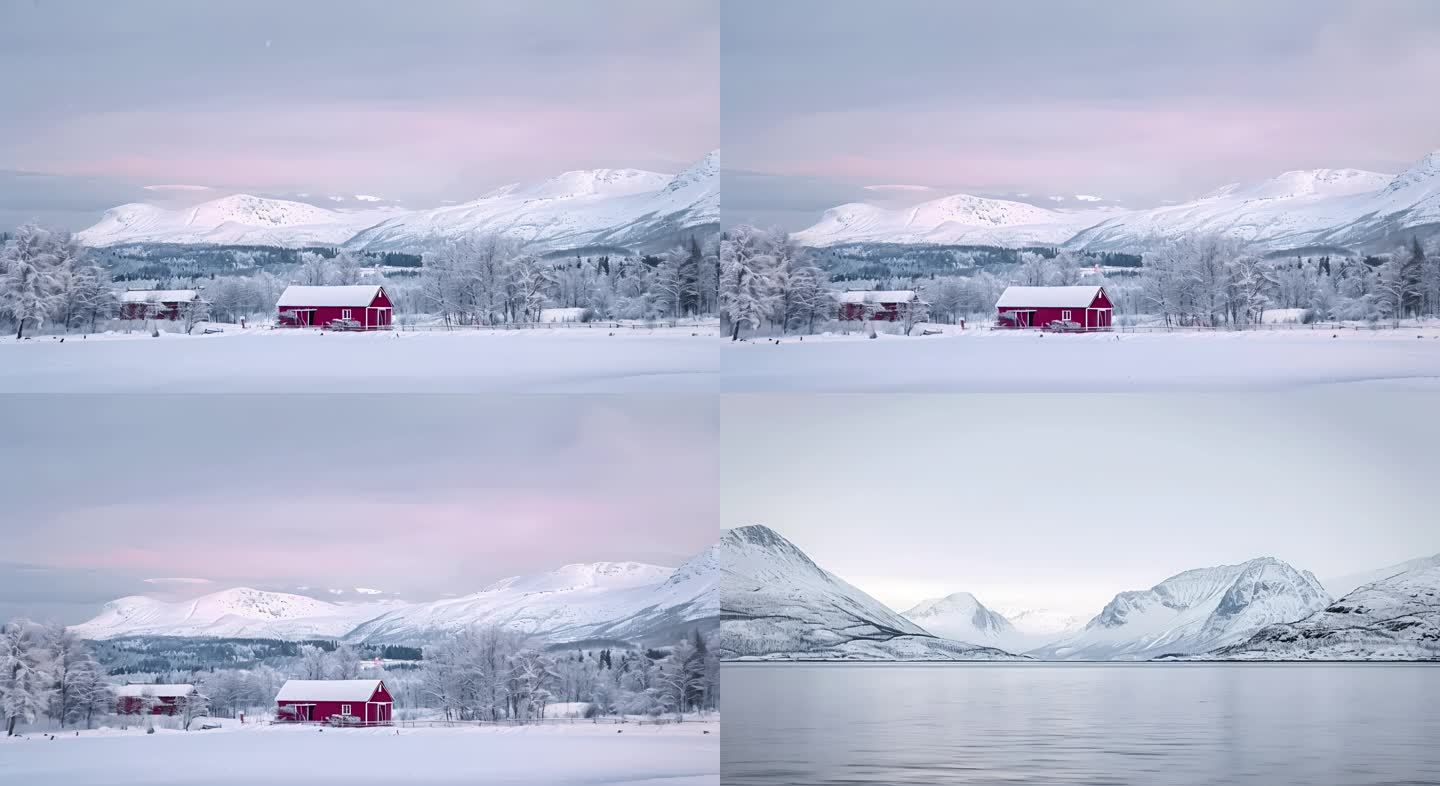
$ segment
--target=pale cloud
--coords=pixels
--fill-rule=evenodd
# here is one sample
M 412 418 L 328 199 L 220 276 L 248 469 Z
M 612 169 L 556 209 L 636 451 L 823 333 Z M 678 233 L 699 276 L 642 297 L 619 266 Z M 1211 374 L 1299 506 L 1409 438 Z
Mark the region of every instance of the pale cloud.
M 404 6 L 373 0 L 187 5 L 155 0 L 123 4 L 0 3 L 0 73 L 26 75 L 0 84 L 0 226 L 34 217 L 73 227 L 93 221 L 121 190 L 140 200 L 148 183 L 195 183 L 226 191 L 374 194 L 418 204 L 471 199 L 503 183 L 543 178 L 572 168 L 633 167 L 675 172 L 719 145 L 718 3 L 621 0 L 599 4 L 576 0 L 523 3 L 477 3 L 449 0 Z M 50 181 L 5 178 L 3 170 L 44 174 Z M 63 206 L 40 204 L 56 188 L 67 198 Z
M 89 399 L 19 397 L 8 411 L 25 413 L 0 442 L 0 491 L 9 515 L 26 524 L 7 534 L 6 553 L 16 566 L 0 565 L 0 609 L 29 614 L 46 588 L 87 583 L 101 588 L 75 594 L 92 612 L 104 600 L 136 592 L 184 598 L 223 586 L 298 587 L 381 587 L 413 598 L 472 592 L 502 577 L 543 572 L 574 561 L 632 560 L 676 566 L 714 541 L 718 528 L 717 414 L 712 396 L 584 397 L 437 396 L 433 397 L 150 396 Z M 173 424 L 206 446 L 202 460 L 134 460 L 135 432 L 150 433 L 157 424 Z
M 726 220 L 804 226 L 867 183 L 914 183 L 950 192 L 1104 194 L 1112 200 L 1146 204 L 1196 196 L 1224 183 L 1265 178 L 1293 168 L 1351 167 L 1396 172 L 1440 146 L 1440 105 L 1428 98 L 1440 77 L 1440 5 L 1407 0 L 1378 5 L 1349 0 L 1161 4 L 1128 0 L 1099 4 L 1049 4 L 1042 15 L 1024 5 L 923 0 L 876 3 L 859 0 L 797 0 L 785 4 L 732 0 L 722 7 L 722 129 L 727 166 L 771 180 L 767 192 L 740 187 L 726 191 Z M 804 191 L 777 205 L 784 178 L 806 182 Z M 828 184 L 828 206 L 812 195 Z M 844 40 L 864 40 L 864 47 L 836 47 Z

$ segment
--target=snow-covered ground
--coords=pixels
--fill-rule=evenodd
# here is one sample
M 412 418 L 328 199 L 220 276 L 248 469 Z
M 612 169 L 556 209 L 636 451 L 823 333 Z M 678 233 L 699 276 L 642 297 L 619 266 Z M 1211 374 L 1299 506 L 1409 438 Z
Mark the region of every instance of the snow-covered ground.
M 816 392 L 1122 392 L 1276 390 L 1340 383 L 1378 383 L 1391 388 L 1440 389 L 1440 329 L 1430 327 L 1394 330 L 1357 330 L 1351 329 L 1152 333 L 1074 334 L 972 330 L 957 335 L 905 336 L 825 335 L 724 343 L 720 360 L 722 389 L 727 392 L 811 391 Z
M 386 784 L 544 784 L 646 784 L 650 786 L 683 786 L 719 783 L 720 723 L 716 722 L 673 725 L 599 725 L 586 723 L 500 728 L 348 729 L 238 724 L 225 720 L 222 729 L 186 732 L 162 729 L 148 736 L 140 728 L 57 733 L 55 739 L 37 734 L 0 741 L 0 781 L 68 786 L 127 784 L 205 786 L 228 784 L 303 783 Z
M 335 333 L 306 330 L 230 330 L 213 336 L 166 334 L 153 338 L 144 332 L 65 337 L 43 336 L 24 341 L 0 340 L 0 393 L 28 392 L 327 393 L 468 392 L 704 392 L 717 390 L 719 356 L 716 326 L 670 328 L 616 328 L 494 331 Z

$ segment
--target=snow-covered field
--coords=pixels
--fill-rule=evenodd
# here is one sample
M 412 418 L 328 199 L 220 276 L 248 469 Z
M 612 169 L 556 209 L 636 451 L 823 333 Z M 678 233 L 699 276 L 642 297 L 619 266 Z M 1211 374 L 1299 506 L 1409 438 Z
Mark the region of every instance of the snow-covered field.
M 1429 327 L 1397 330 L 1294 330 L 1227 332 L 1122 333 L 1076 335 L 974 330 L 959 335 L 903 336 L 826 335 L 725 343 L 720 362 L 723 392 L 811 391 L 816 392 L 1122 392 L 1276 390 L 1341 383 L 1379 383 L 1388 387 L 1428 390 L 1440 388 L 1440 329 Z
M 718 350 L 717 327 L 686 327 L 645 329 L 617 328 L 499 331 L 324 333 L 319 331 L 250 329 L 206 336 L 167 334 L 154 338 L 145 333 L 58 337 L 44 336 L 24 341 L 0 340 L 0 393 L 28 392 L 329 393 L 474 392 L 704 392 L 718 389 Z
M 720 726 L 719 722 L 653 726 L 576 724 L 498 728 L 352 729 L 251 725 L 242 727 L 228 720 L 221 729 L 204 731 L 159 730 L 151 736 L 139 729 L 57 733 L 55 739 L 36 734 L 0 741 L 0 782 L 43 783 L 53 786 L 88 786 L 94 784 L 182 784 L 186 786 L 287 783 L 402 784 L 589 784 L 643 784 L 666 786 L 719 783 Z

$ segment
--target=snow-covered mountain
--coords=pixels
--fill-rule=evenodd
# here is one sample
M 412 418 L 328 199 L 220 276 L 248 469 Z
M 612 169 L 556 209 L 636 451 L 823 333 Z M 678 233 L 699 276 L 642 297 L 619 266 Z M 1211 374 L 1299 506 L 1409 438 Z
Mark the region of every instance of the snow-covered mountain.
M 186 601 L 166 601 L 144 596 L 130 596 L 106 603 L 98 617 L 70 628 L 80 637 L 98 640 L 127 636 L 180 636 L 297 639 L 342 637 L 360 623 L 396 607 L 396 601 L 335 604 L 305 596 L 240 587 L 224 590 Z
M 865 242 L 952 245 L 995 245 L 1000 246 L 1057 245 L 1065 242 L 1082 230 L 1117 214 L 1116 209 L 1052 210 L 1020 202 L 958 194 L 933 200 L 909 208 L 887 208 L 865 203 L 849 203 L 826 211 L 818 223 L 791 236 L 800 245 L 816 247 Z
M 1085 617 L 1053 610 L 1016 607 L 989 608 L 969 592 L 956 592 L 941 598 L 924 600 L 902 614 L 932 634 L 949 639 L 996 647 L 1011 652 L 1024 652 L 1056 640 L 1081 628 L 1086 621 Z
M 1033 641 L 1032 647 L 1042 643 L 1047 643 L 1077 631 L 1084 626 L 1089 619 L 1089 615 L 1059 609 L 1013 605 L 997 605 L 992 609 L 1007 619 L 1015 630 Z
M 949 639 L 1011 650 L 1025 649 L 1024 638 L 1004 616 L 988 608 L 969 592 L 957 592 L 940 598 L 928 599 L 903 612 L 903 616 L 933 634 Z
M 533 252 L 608 245 L 651 252 L 690 237 L 719 231 L 719 152 L 715 150 L 677 176 L 634 169 L 574 170 L 536 183 L 507 185 L 468 203 L 412 212 L 392 207 L 377 208 L 366 200 L 356 199 L 370 208 L 335 211 L 306 203 L 239 194 L 177 210 L 138 202 L 111 209 L 94 225 L 76 234 L 86 245 L 165 244 L 263 245 L 294 247 L 343 245 L 362 250 L 419 252 L 461 237 L 499 233 L 517 241 Z
M 383 209 L 355 210 L 331 210 L 300 202 L 238 194 L 204 202 L 192 207 L 171 209 L 145 203 L 130 203 L 108 210 L 98 223 L 76 234 L 81 243 L 98 247 L 138 243 L 287 246 L 291 247 L 337 245 L 349 240 L 358 232 L 395 214 L 395 210 Z
M 846 243 L 982 244 L 1014 247 L 1033 244 L 1060 244 L 1089 251 L 1140 251 L 1162 241 L 1195 234 L 1219 234 L 1233 238 L 1260 252 L 1334 245 L 1357 250 L 1385 250 L 1414 236 L 1440 235 L 1440 151 L 1432 152 L 1398 176 L 1355 169 L 1322 169 L 1291 171 L 1255 183 L 1227 185 L 1188 202 L 1139 210 L 1049 210 L 1023 203 L 960 194 L 927 202 L 913 208 L 889 209 L 865 203 L 846 204 L 827 211 L 819 222 L 793 236 L 802 245 L 820 247 Z
M 557 642 L 604 638 L 646 643 L 676 639 L 694 627 L 713 627 L 718 615 L 718 562 L 714 546 L 675 569 L 632 562 L 605 562 L 567 565 L 548 573 L 503 579 L 472 595 L 427 603 L 405 603 L 396 600 L 332 603 L 306 596 L 241 588 L 225 590 L 188 601 L 168 602 L 140 595 L 108 602 L 96 618 L 71 628 L 82 637 L 93 639 L 141 636 L 257 637 L 287 639 L 340 638 L 369 643 L 421 643 L 443 634 L 475 626 L 497 626 Z
M 1265 557 L 1239 564 L 1189 570 L 1171 577 L 1148 590 L 1120 592 L 1083 630 L 1028 653 L 1037 657 L 1058 660 L 1141 660 L 1168 654 L 1189 654 L 1209 651 L 1242 641 L 1267 624 L 1299 620 L 1326 606 L 1332 599 L 1311 573 L 1299 571 L 1281 560 Z
M 1218 234 L 1237 239 L 1260 250 L 1279 250 L 1312 246 L 1371 247 L 1402 242 L 1411 230 L 1427 235 L 1440 225 L 1440 150 L 1398 176 L 1352 169 L 1323 169 L 1287 172 L 1259 183 L 1229 185 L 1193 201 L 1117 216 L 1077 234 L 1068 245 L 1091 250 L 1129 250 L 1142 247 L 1155 237 L 1171 238 L 1188 234 Z
M 604 638 L 646 642 L 677 638 L 691 627 L 713 625 L 717 614 L 718 575 L 714 546 L 675 569 L 633 562 L 608 562 L 567 565 L 543 575 L 503 579 L 476 593 L 462 597 L 403 607 L 364 622 L 347 635 L 347 639 L 370 643 L 418 642 L 474 626 L 496 626 L 557 642 Z
M 890 660 L 984 660 L 1017 658 L 999 649 L 943 639 L 932 634 L 816 564 L 802 550 L 770 528 L 757 525 L 728 530 L 718 546 L 722 589 L 720 651 L 726 659 Z
M 1243 641 L 1200 657 L 1230 660 L 1440 660 L 1440 564 L 1429 558 L 1418 567 L 1362 586 L 1300 621 L 1269 625 Z
M 518 240 L 530 249 L 579 248 L 589 246 L 617 246 L 629 248 L 651 248 L 679 241 L 684 234 L 719 228 L 718 154 L 716 150 L 680 174 L 670 175 L 631 169 L 568 172 L 536 184 L 514 184 L 498 189 L 471 202 L 401 215 L 360 232 L 346 245 L 376 251 L 420 250 L 448 240 L 482 234 L 498 234 Z
M 1407 561 L 1378 569 L 1324 579 L 1321 581 L 1328 592 L 1334 597 L 1339 598 L 1362 586 L 1410 571 L 1422 568 L 1440 566 L 1440 553 Z

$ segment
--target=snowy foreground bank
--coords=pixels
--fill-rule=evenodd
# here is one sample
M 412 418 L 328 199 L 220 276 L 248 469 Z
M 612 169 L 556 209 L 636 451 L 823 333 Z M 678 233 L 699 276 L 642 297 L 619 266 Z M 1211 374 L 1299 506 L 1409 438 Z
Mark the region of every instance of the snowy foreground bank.
M 1113 392 L 1275 390 L 1326 384 L 1370 383 L 1405 389 L 1440 389 L 1440 328 L 1397 330 L 1302 330 L 1205 333 L 1101 334 L 1074 335 L 973 330 L 959 335 L 905 336 L 818 336 L 782 338 L 778 344 L 764 338 L 726 344 L 721 355 L 722 390 L 729 392 L 811 391 L 816 392 Z
M 55 740 L 38 734 L 0 741 L 0 762 L 6 782 L 77 786 L 97 784 L 182 784 L 186 785 L 290 783 L 402 784 L 641 784 L 684 786 L 719 783 L 719 722 L 653 726 L 584 724 L 509 728 L 355 729 L 252 725 L 240 727 L 227 720 L 223 729 L 188 732 L 161 729 L 149 736 L 139 729 L 57 733 Z
M 67 337 L 64 342 L 48 335 L 26 341 L 0 340 L 0 392 L 359 393 L 440 392 L 697 392 L 716 391 L 719 356 L 716 327 L 634 329 L 349 333 L 253 329 L 202 336 L 163 334 L 157 338 L 141 333 Z

